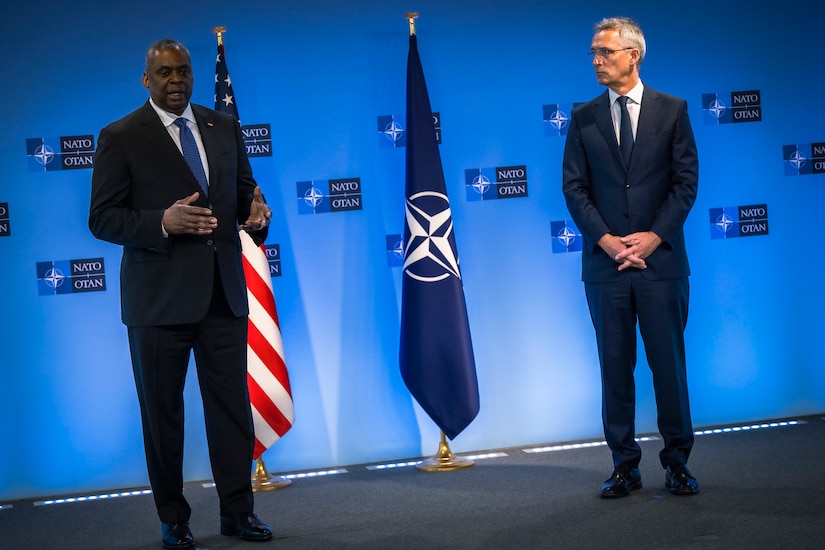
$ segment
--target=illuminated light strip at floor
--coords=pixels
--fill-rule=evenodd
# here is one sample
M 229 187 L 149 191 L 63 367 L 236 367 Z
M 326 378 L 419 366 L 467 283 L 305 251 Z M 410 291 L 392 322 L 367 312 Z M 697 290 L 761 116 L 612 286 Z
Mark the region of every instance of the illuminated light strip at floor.
M 91 501 L 102 500 L 132 496 L 147 495 L 152 494 L 152 491 L 148 489 L 142 490 L 129 491 L 118 493 L 113 493 L 97 495 L 71 497 L 38 501 L 33 503 L 34 506 L 43 506 L 59 504 L 73 503 Z
M 293 479 L 298 479 L 319 477 L 338 474 L 348 473 L 347 469 L 335 469 L 331 470 L 318 471 L 280 475 L 276 474 L 271 477 L 280 477 L 292 480 Z M 213 482 L 202 483 L 202 488 L 210 488 L 215 487 L 215 483 Z
M 774 422 L 747 425 L 698 430 L 693 433 L 697 436 L 705 435 L 736 432 L 770 428 L 783 427 L 797 425 L 805 423 L 804 421 L 798 420 L 790 420 L 786 421 Z
M 744 431 L 798 425 L 806 422 L 799 420 L 789 420 L 787 421 L 770 422 L 748 425 L 724 427 L 694 431 L 694 435 L 706 435 Z M 535 453 L 577 449 L 597 447 L 606 445 L 605 441 L 559 445 L 545 447 L 522 449 L 524 453 Z M 636 438 L 636 441 L 651 441 L 659 439 L 658 437 L 650 436 Z
M 33 506 L 43 506 L 118 498 L 151 494 L 151 490 L 146 489 L 117 493 L 61 498 L 33 502 Z M 707 435 L 792 426 L 806 423 L 802 419 L 716 428 L 695 431 L 694 436 Z M 526 453 L 538 453 L 598 447 L 607 445 L 605 441 L 569 444 L 522 449 Z M 329 470 L 291 474 L 280 476 L 289 479 L 300 479 L 347 473 L 346 468 Z M 414 466 L 421 463 L 421 460 L 366 466 L 367 470 L 378 470 Z M 507 456 L 506 453 L 498 452 L 467 456 L 465 457 L 474 460 Z M 657 437 L 650 436 L 646 437 L 636 438 L 636 442 L 650 441 L 660 439 Z M 12 509 L 14 505 L 8 504 L 0 504 L 0 510 Z M 204 488 L 215 487 L 214 482 L 202 484 Z
M 371 471 L 382 470 L 415 466 L 421 463 L 423 460 L 415 460 L 413 461 L 409 461 L 374 465 L 366 466 L 366 469 Z M 473 455 L 462 456 L 462 458 L 466 458 L 472 460 L 477 460 L 509 456 L 505 453 L 501 452 L 495 452 L 493 453 L 488 453 Z
M 522 452 L 529 453 L 538 453 L 559 451 L 589 448 L 604 446 L 606 446 L 606 441 L 600 441 L 596 442 L 591 442 L 572 444 L 566 444 L 542 447 L 522 449 Z M 657 440 L 657 437 L 648 436 L 635 439 L 640 442 Z
M 416 460 L 414 461 L 401 462 L 373 465 L 367 466 L 366 469 L 372 471 L 389 469 L 400 468 L 418 465 L 423 461 L 419 460 Z
M 9 504 L 0 504 L 0 510 L 4 510 L 13 508 L 13 505 Z
M 298 479 L 309 478 L 348 473 L 348 469 L 334 469 L 332 470 L 318 471 L 308 472 L 293 474 L 288 474 L 280 476 L 291 480 L 294 479 Z
M 467 458 L 473 460 L 504 457 L 509 456 L 505 453 L 501 452 L 495 452 L 493 453 L 487 453 L 475 455 L 469 455 L 464 458 Z

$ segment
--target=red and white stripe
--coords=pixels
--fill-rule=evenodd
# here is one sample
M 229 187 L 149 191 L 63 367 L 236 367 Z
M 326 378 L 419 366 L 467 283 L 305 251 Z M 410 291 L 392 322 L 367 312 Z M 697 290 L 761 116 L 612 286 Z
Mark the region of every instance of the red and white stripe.
M 248 384 L 256 439 L 253 458 L 257 459 L 273 444 L 290 429 L 294 421 L 293 401 L 284 356 L 283 346 L 269 268 L 264 245 L 257 247 L 245 231 L 240 231 L 243 255 L 243 265 L 246 281 L 250 313 L 248 323 L 249 330 L 247 351 L 248 363 Z

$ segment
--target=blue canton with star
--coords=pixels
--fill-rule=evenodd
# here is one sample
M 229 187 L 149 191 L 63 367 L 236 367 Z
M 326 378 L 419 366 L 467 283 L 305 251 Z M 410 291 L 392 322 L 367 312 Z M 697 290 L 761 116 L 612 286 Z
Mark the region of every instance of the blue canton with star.
M 232 86 L 226 62 L 224 46 L 222 44 L 218 46 L 218 52 L 216 62 L 215 91 L 215 109 L 219 111 L 233 116 L 236 120 L 240 120 Z

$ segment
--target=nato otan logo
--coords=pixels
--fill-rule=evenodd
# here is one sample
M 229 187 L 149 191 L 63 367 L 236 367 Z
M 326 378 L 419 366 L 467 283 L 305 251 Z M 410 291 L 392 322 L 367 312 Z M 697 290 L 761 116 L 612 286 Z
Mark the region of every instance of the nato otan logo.
M 403 265 L 404 261 L 404 255 L 403 238 L 401 234 L 390 234 L 385 236 L 387 263 L 388 267 L 399 267 Z
M 0 203 L 0 237 L 4 237 L 11 236 L 10 221 L 9 207 L 7 202 L 2 202 L 4 203 Z
M 402 117 L 391 115 L 377 116 L 377 127 L 379 147 L 384 148 L 399 148 L 406 147 L 407 139 L 406 125 Z M 436 137 L 436 143 L 441 144 L 441 120 L 439 112 L 432 112 L 433 123 L 433 127 Z
M 583 239 L 581 234 L 572 220 L 551 221 L 552 249 L 552 253 L 559 253 L 578 252 L 582 251 L 583 245 Z
M 281 263 L 280 244 L 265 245 L 265 252 L 269 267 L 270 277 L 281 277 Z
M 357 210 L 362 210 L 361 178 L 346 178 L 344 179 L 302 181 L 297 183 L 297 197 L 299 214 L 311 214 Z
M 528 196 L 527 182 L 527 171 L 525 165 L 465 169 L 465 181 L 466 197 L 468 201 L 481 201 L 499 199 L 524 197 Z
M 548 104 L 542 106 L 543 112 L 543 119 L 545 136 L 566 136 L 568 128 L 573 105 L 569 104 Z
M 99 291 L 106 291 L 106 285 L 104 263 L 104 258 L 84 259 L 37 262 L 36 267 L 38 290 L 39 295 L 43 296 L 47 295 L 68 294 Z
M 725 239 L 755 236 L 768 235 L 769 231 L 768 224 L 768 211 L 767 204 L 757 204 L 744 206 L 713 208 L 709 209 L 709 216 L 711 239 Z
M 751 90 L 726 93 L 707 93 L 702 95 L 703 118 L 706 124 L 722 124 L 746 122 L 757 122 L 762 120 L 761 94 L 760 90 Z
M 783 145 L 784 172 L 786 176 L 808 175 L 825 173 L 825 142 L 813 143 L 787 145 Z
M 26 143 L 26 153 L 29 160 L 29 171 L 36 172 L 93 168 L 94 157 L 94 135 L 81 135 L 79 136 L 65 136 L 58 138 L 27 138 Z
M 270 124 L 265 124 L 243 125 L 241 129 L 248 157 L 259 157 L 272 156 L 272 142 L 271 137 Z

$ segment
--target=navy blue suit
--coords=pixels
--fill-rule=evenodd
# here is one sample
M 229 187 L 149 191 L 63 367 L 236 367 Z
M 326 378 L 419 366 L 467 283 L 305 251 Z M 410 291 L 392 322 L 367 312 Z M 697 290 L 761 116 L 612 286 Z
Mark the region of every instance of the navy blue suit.
M 582 276 L 597 340 L 603 387 L 603 417 L 606 440 L 613 454 L 614 466 L 626 463 L 637 466 L 642 455 L 635 438 L 635 386 L 633 374 L 636 361 L 636 324 L 637 320 L 653 377 L 658 413 L 658 422 L 665 444 L 660 456 L 663 466 L 686 462 L 693 443 L 688 396 L 683 332 L 687 321 L 690 270 L 684 240 L 683 226 L 697 195 L 699 160 L 685 100 L 644 87 L 633 152 L 629 167 L 623 164 L 612 121 L 608 91 L 573 110 L 563 159 L 563 190 L 569 212 L 583 236 Z M 618 270 L 619 264 L 596 244 L 604 234 L 622 236 L 651 230 L 664 241 L 646 260 L 647 268 Z
M 208 197 L 200 196 L 196 205 L 210 208 L 219 225 L 208 235 L 175 234 L 164 238 L 161 223 L 165 208 L 201 189 L 187 163 L 149 102 L 100 131 L 92 181 L 89 227 L 96 237 L 123 246 L 120 281 L 122 320 L 127 325 L 136 386 L 141 409 L 148 472 L 161 522 L 188 521 L 191 510 L 182 493 L 182 470 L 184 427 L 183 389 L 190 353 L 194 352 L 203 401 L 210 457 L 222 515 L 234 516 L 252 512 L 251 468 L 254 437 L 247 385 L 246 356 L 248 306 L 238 226 L 248 220 L 255 184 L 238 123 L 230 117 L 199 105 L 191 105 L 207 156 L 210 176 Z M 258 245 L 266 238 L 266 228 L 251 234 Z

